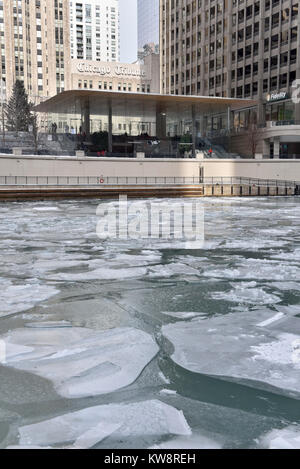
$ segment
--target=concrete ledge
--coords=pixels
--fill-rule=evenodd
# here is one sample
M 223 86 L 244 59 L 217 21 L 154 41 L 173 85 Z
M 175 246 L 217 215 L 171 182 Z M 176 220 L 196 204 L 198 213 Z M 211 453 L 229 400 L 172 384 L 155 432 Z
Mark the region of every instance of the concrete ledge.
M 156 186 L 101 186 L 89 187 L 67 186 L 58 187 L 56 186 L 10 186 L 0 187 L 0 200 L 12 201 L 15 200 L 32 200 L 76 198 L 117 198 L 121 195 L 126 195 L 130 198 L 145 198 L 160 197 L 177 198 L 182 197 L 186 198 L 209 197 L 225 197 L 278 196 L 294 196 L 294 188 L 274 187 L 254 187 L 247 185 L 237 185 L 218 185 L 162 186 Z

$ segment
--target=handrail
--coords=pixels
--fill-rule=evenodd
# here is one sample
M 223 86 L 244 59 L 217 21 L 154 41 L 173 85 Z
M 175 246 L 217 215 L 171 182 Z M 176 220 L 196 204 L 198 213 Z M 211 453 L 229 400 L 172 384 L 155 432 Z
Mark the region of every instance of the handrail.
M 199 186 L 212 185 L 218 186 L 231 185 L 245 185 L 261 187 L 293 187 L 300 186 L 300 182 L 271 179 L 266 179 L 239 177 L 207 177 L 203 178 L 197 177 L 142 177 L 132 176 L 124 177 L 118 176 L 114 177 L 94 176 L 81 177 L 77 176 L 0 176 L 0 187 L 11 186 L 51 187 L 72 186 L 84 187 L 115 186 L 170 186 L 195 185 Z

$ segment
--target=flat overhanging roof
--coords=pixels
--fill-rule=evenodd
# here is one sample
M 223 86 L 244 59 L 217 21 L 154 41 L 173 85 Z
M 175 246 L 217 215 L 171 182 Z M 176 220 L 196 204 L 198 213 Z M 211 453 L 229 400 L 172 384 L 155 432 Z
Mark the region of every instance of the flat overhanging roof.
M 257 102 L 251 99 L 241 99 L 217 97 L 201 96 L 166 95 L 147 93 L 117 92 L 111 91 L 89 90 L 73 90 L 65 91 L 47 100 L 35 107 L 36 112 L 51 113 L 67 113 L 78 101 L 83 100 L 89 101 L 92 107 L 91 112 L 98 110 L 102 114 L 107 114 L 111 106 L 113 115 L 117 116 L 126 115 L 139 115 L 154 114 L 158 111 L 170 115 L 184 115 L 194 109 L 196 113 L 203 114 L 219 113 L 226 112 L 229 107 L 234 110 L 255 106 Z

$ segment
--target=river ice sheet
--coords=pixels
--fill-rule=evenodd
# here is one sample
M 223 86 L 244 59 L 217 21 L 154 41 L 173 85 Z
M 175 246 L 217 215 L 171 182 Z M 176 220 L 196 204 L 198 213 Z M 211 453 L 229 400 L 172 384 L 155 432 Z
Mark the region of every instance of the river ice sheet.
M 152 400 L 133 404 L 123 405 L 108 405 L 88 408 L 74 413 L 68 414 L 49 420 L 20 428 L 20 445 L 26 445 L 37 444 L 41 446 L 57 445 L 71 442 L 80 447 L 93 446 L 101 441 L 110 435 L 117 439 L 141 436 L 184 435 L 190 435 L 191 431 L 186 421 L 182 412 L 157 400 Z M 90 432 L 93 437 L 91 444 L 86 432 Z
M 299 423 L 300 251 L 300 199 L 296 198 L 201 199 L 205 212 L 205 240 L 201 249 L 189 249 L 177 240 L 100 241 L 96 235 L 98 200 L 88 200 L 0 204 L 0 334 L 7 344 L 7 363 L 0 368 L 0 446 L 18 445 L 65 445 L 79 447 L 176 447 L 266 447 L 265 436 L 271 436 L 272 445 L 285 444 L 297 445 Z M 63 425 L 59 437 L 51 439 L 45 429 L 50 421 L 58 425 L 80 415 L 78 431 L 72 438 Z M 191 435 L 177 433 L 169 426 L 171 414 L 179 427 L 190 428 Z M 151 439 L 139 419 L 144 411 L 148 427 L 154 429 Z M 102 419 L 108 415 L 119 417 L 103 428 Z M 165 427 L 155 416 L 160 413 L 166 418 Z M 124 432 L 126 422 L 131 422 L 132 431 Z M 90 418 L 94 407 L 100 420 Z M 110 201 L 109 206 L 115 207 L 118 201 Z M 167 200 L 168 206 L 179 201 Z
M 54 328 L 19 329 L 0 338 L 6 345 L 7 354 L 6 365 L 21 370 L 28 371 L 53 381 L 58 393 L 65 397 L 71 398 L 95 395 L 112 392 L 133 382 L 159 350 L 152 338 L 142 331 L 131 328 L 118 328 L 102 332 L 79 328 Z
M 249 313 L 233 313 L 226 316 L 222 316 L 201 320 L 195 319 L 187 324 L 178 323 L 164 326 L 162 330 L 165 337 L 172 342 L 175 350 L 171 358 L 178 364 L 193 372 L 233 379 L 246 382 L 253 386 L 264 388 L 270 386 L 278 387 L 278 392 L 289 393 L 300 398 L 300 336 L 293 333 L 288 334 L 277 331 L 270 331 L 259 322 L 262 318 L 266 318 L 266 325 L 275 317 L 267 313 L 258 311 Z

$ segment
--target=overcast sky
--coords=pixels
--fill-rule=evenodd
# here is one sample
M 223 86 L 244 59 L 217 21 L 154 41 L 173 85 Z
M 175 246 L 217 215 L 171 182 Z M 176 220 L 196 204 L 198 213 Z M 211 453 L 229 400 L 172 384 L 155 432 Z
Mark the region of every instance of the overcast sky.
M 121 42 L 121 62 L 131 63 L 137 60 L 137 0 L 119 0 L 120 8 Z

